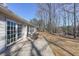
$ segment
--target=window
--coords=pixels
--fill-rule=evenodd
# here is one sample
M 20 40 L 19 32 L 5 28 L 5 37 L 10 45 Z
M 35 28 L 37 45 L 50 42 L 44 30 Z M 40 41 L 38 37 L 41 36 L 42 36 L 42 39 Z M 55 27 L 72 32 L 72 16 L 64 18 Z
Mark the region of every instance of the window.
M 7 21 L 7 44 L 11 44 L 10 43 L 15 41 L 16 39 L 16 23 L 15 22 Z
M 21 38 L 22 34 L 22 25 L 20 24 L 18 24 L 18 36 L 17 34 L 18 38 Z

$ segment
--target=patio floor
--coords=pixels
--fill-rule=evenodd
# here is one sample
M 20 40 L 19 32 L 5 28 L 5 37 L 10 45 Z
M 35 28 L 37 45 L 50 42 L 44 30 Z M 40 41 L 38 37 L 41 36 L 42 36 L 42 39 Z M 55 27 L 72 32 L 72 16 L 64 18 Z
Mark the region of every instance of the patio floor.
M 53 56 L 54 55 L 52 51 L 49 46 L 48 42 L 41 36 L 39 36 L 38 39 L 35 40 L 28 38 L 28 41 L 27 38 L 21 40 L 9 47 L 2 53 L 0 55 L 3 56 Z

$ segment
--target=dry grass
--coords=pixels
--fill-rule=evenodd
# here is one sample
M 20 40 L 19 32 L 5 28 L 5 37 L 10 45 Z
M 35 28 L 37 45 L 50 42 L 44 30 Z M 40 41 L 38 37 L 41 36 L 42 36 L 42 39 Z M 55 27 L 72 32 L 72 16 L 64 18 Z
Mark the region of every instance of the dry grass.
M 74 57 L 74 55 L 78 56 L 79 54 L 79 40 L 71 39 L 66 38 L 56 35 L 52 35 L 46 32 L 39 32 L 40 35 L 42 35 L 48 39 L 48 41 L 52 42 L 50 43 L 50 47 L 51 47 L 53 52 L 54 52 L 55 55 L 62 56 L 66 56 L 73 55 Z

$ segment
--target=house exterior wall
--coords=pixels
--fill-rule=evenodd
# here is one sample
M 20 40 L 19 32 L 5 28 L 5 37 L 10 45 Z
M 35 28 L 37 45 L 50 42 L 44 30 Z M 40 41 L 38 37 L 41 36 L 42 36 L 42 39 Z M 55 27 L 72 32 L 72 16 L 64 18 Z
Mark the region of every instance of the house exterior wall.
M 6 17 L 6 21 L 9 21 L 17 23 L 16 24 L 16 41 L 13 42 L 13 43 L 23 39 L 27 37 L 27 25 L 25 25 L 19 22 L 15 21 L 11 19 L 7 19 Z M 18 24 L 21 24 L 22 26 L 21 36 L 22 37 L 18 38 Z M 6 45 L 8 46 L 12 45 L 10 44 L 11 45 Z
M 0 7 L 0 52 L 1 52 L 5 50 L 5 47 L 10 46 L 11 44 L 7 43 L 8 40 L 7 39 L 15 40 L 11 42 L 13 44 L 14 42 L 18 42 L 19 40 L 24 39 L 26 38 L 29 30 L 28 30 L 28 27 L 30 24 L 26 21 L 23 19 L 17 16 L 17 15 L 12 12 L 10 10 L 7 10 L 6 8 L 2 8 L 4 6 Z M 15 27 L 8 26 L 10 24 L 7 21 L 11 21 L 11 23 L 10 23 L 11 25 L 13 24 L 11 24 L 12 22 L 15 22 L 16 23 L 16 40 L 15 39 L 13 39 L 15 37 L 15 35 L 12 35 L 15 34 L 15 32 L 14 29 L 12 30 L 12 28 L 15 28 Z M 22 24 L 22 34 L 20 38 L 18 38 L 18 31 L 17 31 L 18 30 L 18 24 Z M 9 38 L 9 34 L 12 32 L 13 34 L 10 35 L 10 38 Z M 10 31 L 9 30 L 7 31 L 7 29 L 11 29 Z M 14 31 L 13 33 L 12 31 Z M 14 36 L 14 37 L 11 36 Z M 13 23 L 14 24 L 14 23 Z M 8 25 L 7 24 L 8 24 Z M 14 25 L 13 25 L 14 26 Z M 29 27 L 30 28 L 30 27 Z M 12 31 L 11 30 L 12 30 Z M 7 34 L 8 34 L 8 35 Z M 10 41 L 10 40 L 9 41 Z
M 27 36 L 27 25 L 24 25 L 22 30 L 22 34 L 23 38 L 26 38 Z
M 13 21 L 13 22 L 16 22 L 16 24 L 19 24 L 20 23 L 6 17 L 7 16 L 0 13 L 0 53 L 5 50 L 7 46 L 10 46 L 11 44 L 10 45 L 7 45 L 7 21 Z M 16 34 L 16 41 L 13 42 L 14 43 L 14 42 L 18 42 L 18 41 L 27 37 L 27 25 L 25 25 L 21 23 L 23 26 L 22 26 L 22 35 L 21 38 L 18 39 Z M 17 25 L 16 25 L 16 28 L 17 28 Z M 16 30 L 17 30 L 17 29 Z
M 6 36 L 6 32 L 5 31 L 6 29 L 5 24 L 6 24 L 5 20 L 5 16 L 1 14 L 0 15 L 0 52 L 1 52 L 6 49 L 5 48 L 6 40 L 5 42 L 6 38 L 5 39 Z
M 37 30 L 34 26 L 34 32 L 37 32 Z

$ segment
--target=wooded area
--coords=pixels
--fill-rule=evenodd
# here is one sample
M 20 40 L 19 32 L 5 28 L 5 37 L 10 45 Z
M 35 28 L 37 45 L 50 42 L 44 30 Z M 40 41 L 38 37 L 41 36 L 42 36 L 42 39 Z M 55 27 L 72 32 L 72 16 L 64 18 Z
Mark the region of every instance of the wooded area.
M 37 4 L 38 8 L 36 15 L 38 17 L 33 19 L 32 18 L 31 23 L 33 23 L 38 29 L 38 31 L 43 31 L 44 32 L 45 31 L 50 33 L 51 34 L 55 34 L 69 37 L 74 38 L 75 38 L 79 37 L 79 16 L 78 18 L 79 14 L 79 4 L 75 3 L 77 4 L 73 3 L 61 3 L 63 4 L 57 3 L 43 3 L 45 4 L 40 3 L 42 4 Z

